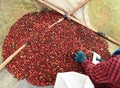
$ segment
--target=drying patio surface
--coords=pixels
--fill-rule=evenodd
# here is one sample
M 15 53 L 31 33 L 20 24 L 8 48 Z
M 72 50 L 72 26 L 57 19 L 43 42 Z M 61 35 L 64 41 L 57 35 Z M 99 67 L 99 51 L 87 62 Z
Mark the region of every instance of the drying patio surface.
M 112 1 L 114 0 L 90 0 L 89 5 L 88 12 L 91 25 L 98 30 L 109 35 L 114 38 L 120 41 L 120 26 L 119 28 L 120 24 L 120 10 L 119 12 L 120 6 L 120 0 Z M 109 42 L 109 48 L 110 52 L 113 52 L 118 46 L 115 45 Z

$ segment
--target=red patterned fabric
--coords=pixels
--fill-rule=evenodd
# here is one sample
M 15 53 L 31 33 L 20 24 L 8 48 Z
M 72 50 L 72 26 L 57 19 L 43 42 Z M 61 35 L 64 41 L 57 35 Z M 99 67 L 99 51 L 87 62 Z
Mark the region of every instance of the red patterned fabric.
M 98 63 L 100 64 L 95 64 L 97 65 L 93 64 L 90 60 L 85 60 L 82 64 L 83 67 L 85 71 L 86 75 L 88 75 L 91 79 L 95 85 L 95 88 L 120 88 L 120 55 L 116 55 L 118 56 L 111 57 L 107 60 L 109 61 Z

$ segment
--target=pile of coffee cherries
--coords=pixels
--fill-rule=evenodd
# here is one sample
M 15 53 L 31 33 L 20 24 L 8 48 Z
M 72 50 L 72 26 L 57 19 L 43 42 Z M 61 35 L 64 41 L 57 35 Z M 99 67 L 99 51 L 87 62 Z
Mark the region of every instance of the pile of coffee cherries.
M 48 27 L 63 17 L 59 13 L 52 11 L 49 11 L 45 12 L 35 12 L 29 13 L 20 18 L 10 29 L 4 41 L 4 43 L 2 47 L 2 51 L 3 61 L 13 53 L 26 42 L 29 42 L 29 45 L 24 48 L 20 53 L 16 55 L 14 59 L 7 65 L 7 69 L 10 73 L 14 75 L 14 77 L 20 80 L 25 78 L 32 84 L 37 86 L 41 86 L 54 85 L 57 73 L 59 72 L 63 72 L 74 71 L 81 73 L 83 72 L 83 70 L 80 64 L 74 61 L 74 57 L 75 53 L 79 50 L 81 50 L 87 55 L 88 59 L 92 60 L 92 53 L 89 51 L 94 51 L 99 54 L 105 59 L 103 60 L 107 60 L 110 55 L 108 51 L 108 45 L 106 41 L 95 33 L 89 29 L 81 25 L 69 20 L 65 19 L 59 23 L 58 23 L 50 28 Z

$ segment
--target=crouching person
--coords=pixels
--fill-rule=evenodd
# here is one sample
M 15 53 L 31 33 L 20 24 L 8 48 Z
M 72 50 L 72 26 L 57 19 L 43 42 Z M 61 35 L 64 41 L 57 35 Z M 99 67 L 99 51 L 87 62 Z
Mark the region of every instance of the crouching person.
M 120 88 L 120 48 L 116 50 L 113 54 L 108 60 L 109 61 L 103 62 L 99 62 L 101 63 L 94 65 L 96 64 L 94 64 L 89 60 L 88 60 L 86 56 L 82 51 L 78 51 L 75 55 L 74 59 L 81 64 L 85 71 L 85 74 L 88 75 L 94 84 L 95 86 L 95 88 Z

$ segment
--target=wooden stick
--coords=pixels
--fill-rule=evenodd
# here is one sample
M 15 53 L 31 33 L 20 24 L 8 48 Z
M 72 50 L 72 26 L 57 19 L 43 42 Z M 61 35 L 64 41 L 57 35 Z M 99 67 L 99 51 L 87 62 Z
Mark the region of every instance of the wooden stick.
M 28 43 L 26 43 L 23 45 L 18 49 L 11 55 L 0 65 L 0 70 L 2 70 L 14 57 L 24 48 L 26 48 L 24 47 L 28 45 Z
M 57 12 L 61 13 L 60 14 L 64 15 L 67 14 L 63 11 L 54 6 L 47 2 L 43 0 L 38 0 L 41 4 L 45 5 L 54 10 Z M 81 24 L 86 27 L 90 29 L 92 28 L 90 28 L 84 23 L 80 21 L 72 16 L 69 15 L 68 17 L 74 21 L 80 24 Z M 93 29 L 96 33 L 98 31 L 94 29 Z
M 54 10 L 57 12 L 58 12 L 63 15 L 65 15 L 65 12 L 61 10 L 47 2 L 43 0 L 37 0 L 44 5 L 45 5 Z M 92 29 L 89 27 L 84 23 L 80 21 L 72 16 L 69 15 L 68 17 L 74 21 L 92 30 L 96 32 L 99 32 L 97 31 L 98 30 Z
M 69 14 L 67 15 L 71 15 L 72 14 L 84 5 L 89 1 L 87 0 L 82 1 L 84 2 L 79 3 L 79 5 L 71 11 L 67 13 Z
M 89 29 L 90 29 L 95 32 L 99 32 L 95 29 L 93 27 L 92 29 L 89 27 L 83 22 L 77 19 L 72 16 L 69 16 L 70 19 L 78 23 L 79 24 L 80 24 L 88 28 Z
M 56 11 L 62 14 L 63 16 L 64 14 L 65 13 L 61 10 L 60 10 L 54 6 L 44 0 L 38 0 L 39 2 L 48 7 L 55 10 Z
M 47 27 L 50 28 L 57 24 L 58 23 L 59 23 L 65 19 L 63 18 L 60 19 L 51 25 Z
M 120 42 L 116 40 L 108 35 L 105 35 L 105 38 L 110 41 L 119 46 L 120 46 Z
M 43 0 L 38 0 L 39 2 L 43 4 L 56 11 L 63 15 L 67 14 L 63 11 L 59 9 L 53 5 Z M 80 21 L 72 16 L 68 15 L 68 17 L 79 24 L 83 25 L 84 26 L 89 29 L 90 29 L 96 33 L 99 34 L 98 31 L 99 33 L 99 31 L 93 28 L 88 27 L 86 24 Z M 102 37 L 104 38 L 119 46 L 120 46 L 120 42 L 107 35 L 103 36 Z

